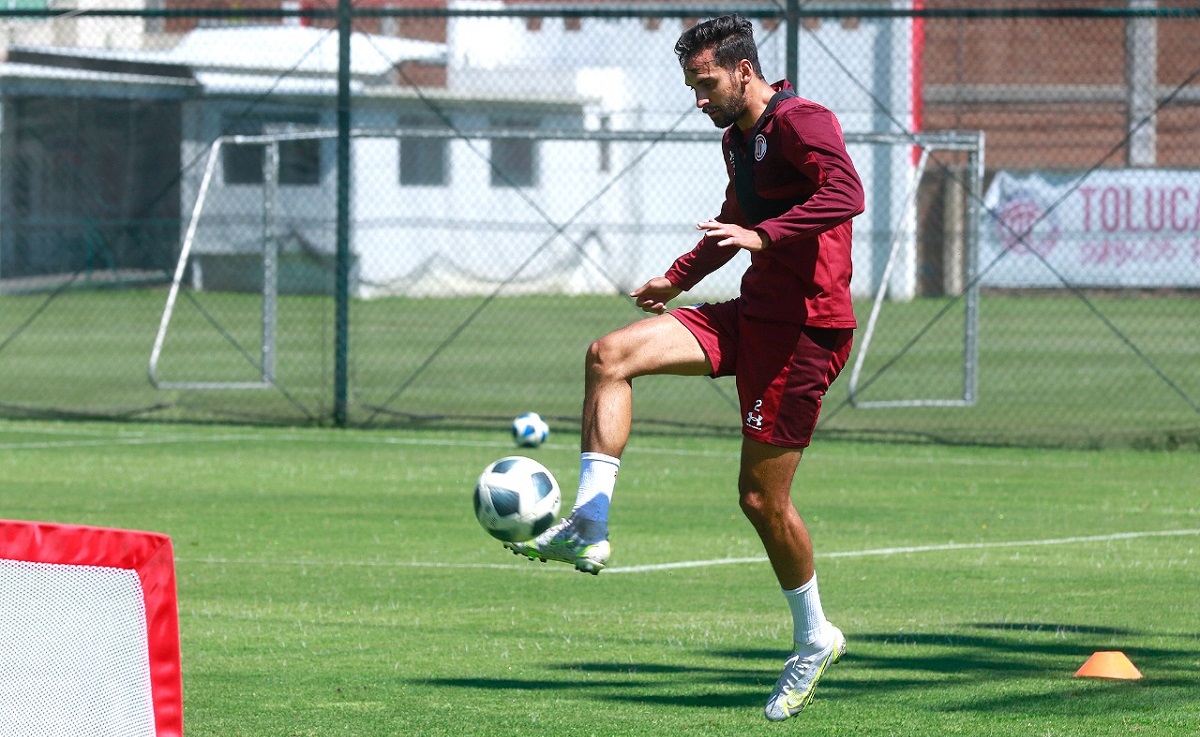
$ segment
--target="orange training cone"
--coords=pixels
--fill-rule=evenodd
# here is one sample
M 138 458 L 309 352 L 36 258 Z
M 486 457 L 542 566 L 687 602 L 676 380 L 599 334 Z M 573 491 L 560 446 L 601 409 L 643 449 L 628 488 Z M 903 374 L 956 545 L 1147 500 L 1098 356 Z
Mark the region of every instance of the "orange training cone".
M 1144 676 L 1134 665 L 1122 651 L 1101 651 L 1094 653 L 1076 673 L 1074 677 L 1088 677 L 1114 679 L 1140 679 Z

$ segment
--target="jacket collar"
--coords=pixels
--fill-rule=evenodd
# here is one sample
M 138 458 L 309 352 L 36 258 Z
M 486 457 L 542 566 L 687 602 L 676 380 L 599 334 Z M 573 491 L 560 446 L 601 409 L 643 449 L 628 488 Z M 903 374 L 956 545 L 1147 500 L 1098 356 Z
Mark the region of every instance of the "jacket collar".
M 763 112 L 750 131 L 743 133 L 739 127 L 735 124 L 730 127 L 731 134 L 736 134 L 743 141 L 751 141 L 757 136 L 766 122 L 773 115 L 778 104 L 786 99 L 798 96 L 788 79 L 783 79 L 771 85 L 776 91 L 769 101 Z

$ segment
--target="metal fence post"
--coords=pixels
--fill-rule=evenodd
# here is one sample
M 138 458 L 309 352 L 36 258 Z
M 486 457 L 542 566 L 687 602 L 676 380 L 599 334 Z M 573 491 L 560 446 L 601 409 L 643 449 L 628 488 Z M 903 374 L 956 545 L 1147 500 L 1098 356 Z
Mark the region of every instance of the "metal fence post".
M 336 427 L 345 427 L 347 422 L 350 258 L 349 239 L 350 169 L 350 121 L 351 104 L 350 91 L 352 14 L 350 0 L 339 0 L 337 17 L 339 45 L 336 157 L 337 175 L 335 294 L 334 395 L 333 420 Z
M 794 84 L 799 84 L 799 45 L 800 23 L 800 0 L 788 0 L 786 7 L 786 78 Z

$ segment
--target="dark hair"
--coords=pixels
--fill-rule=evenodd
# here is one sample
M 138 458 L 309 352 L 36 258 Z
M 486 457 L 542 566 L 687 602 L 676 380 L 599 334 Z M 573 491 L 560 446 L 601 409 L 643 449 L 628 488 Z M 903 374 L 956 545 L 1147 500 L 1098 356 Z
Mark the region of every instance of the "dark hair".
M 713 49 L 713 62 L 721 68 L 733 70 L 742 59 L 750 61 L 756 75 L 761 77 L 762 73 L 751 22 L 737 13 L 701 22 L 685 31 L 678 40 L 674 48 L 681 66 L 686 67 L 689 61 L 702 50 Z

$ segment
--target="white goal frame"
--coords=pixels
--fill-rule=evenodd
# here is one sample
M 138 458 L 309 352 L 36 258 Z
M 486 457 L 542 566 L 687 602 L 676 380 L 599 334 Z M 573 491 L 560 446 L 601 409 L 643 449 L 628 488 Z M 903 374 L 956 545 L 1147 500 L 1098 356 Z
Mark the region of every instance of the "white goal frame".
M 936 131 L 913 133 L 844 133 L 847 145 L 911 146 L 921 154 L 911 172 L 909 190 L 892 229 L 894 235 L 886 266 L 875 295 L 873 307 L 857 347 L 856 358 L 849 377 L 849 402 L 858 409 L 917 406 L 972 406 L 976 402 L 978 363 L 978 287 L 976 273 L 984 171 L 984 140 L 983 131 Z M 279 143 L 287 141 L 337 138 L 336 130 L 222 136 L 212 141 L 149 360 L 148 378 L 156 389 L 210 390 L 215 389 L 267 389 L 275 386 L 278 279 L 280 240 L 277 230 Z M 199 223 L 223 145 L 264 144 L 263 183 L 263 248 L 261 372 L 258 381 L 163 381 L 158 376 L 158 365 L 177 300 L 192 253 Z M 963 383 L 961 399 L 901 399 L 865 401 L 858 396 L 862 368 L 871 346 L 881 306 L 889 290 L 892 272 L 906 256 L 904 245 L 915 243 L 917 191 L 930 152 L 941 150 L 965 152 L 968 159 L 964 181 L 959 182 L 966 195 L 964 243 L 966 313 L 963 343 Z M 521 139 L 580 141 L 663 142 L 716 142 L 713 131 L 567 131 L 414 129 L 410 130 L 354 130 L 350 138 L 401 137 L 472 140 Z
M 244 135 L 218 137 L 211 144 L 204 171 L 182 244 L 171 285 L 157 331 L 148 365 L 148 378 L 156 389 L 265 389 L 274 387 L 276 348 L 279 242 L 275 234 L 276 208 L 279 182 L 278 177 L 279 145 L 281 141 L 305 138 L 329 138 L 329 133 L 316 134 Z M 229 144 L 256 144 L 265 144 L 263 209 L 264 215 L 261 366 L 260 380 L 247 382 L 189 381 L 162 381 L 157 377 L 158 365 L 177 299 L 191 255 L 201 215 L 212 181 L 222 146 Z
M 910 139 L 920 150 L 918 163 L 913 172 L 901 218 L 915 211 L 919 183 L 931 152 L 939 150 L 965 152 L 968 158 L 964 181 L 958 182 L 966 194 L 966 209 L 964 225 L 964 314 L 962 384 L 960 397 L 955 399 L 915 398 L 866 401 L 859 398 L 859 383 L 863 366 L 869 353 L 882 305 L 888 290 L 891 273 L 900 259 L 905 235 L 905 227 L 897 227 L 883 275 L 875 294 L 870 315 L 856 346 L 856 357 L 848 379 L 848 398 L 851 405 L 859 409 L 918 407 L 970 407 L 976 404 L 978 396 L 979 288 L 977 272 L 978 268 L 979 231 L 982 220 L 985 140 L 983 131 L 966 132 L 947 131 L 913 134 Z

